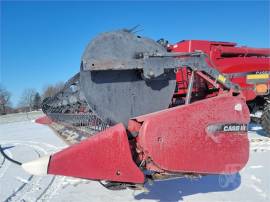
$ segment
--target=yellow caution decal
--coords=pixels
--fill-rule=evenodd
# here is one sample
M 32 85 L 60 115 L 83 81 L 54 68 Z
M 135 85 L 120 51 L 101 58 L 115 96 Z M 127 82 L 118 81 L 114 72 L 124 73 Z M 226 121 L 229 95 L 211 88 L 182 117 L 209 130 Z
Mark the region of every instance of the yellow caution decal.
M 246 76 L 247 80 L 253 80 L 256 79 L 254 80 L 261 79 L 265 80 L 269 79 L 269 74 L 249 74 L 248 76 L 247 74 L 247 78 Z
M 218 81 L 220 81 L 221 83 L 225 83 L 226 79 L 226 77 L 220 74 L 219 73 L 218 79 L 217 77 Z

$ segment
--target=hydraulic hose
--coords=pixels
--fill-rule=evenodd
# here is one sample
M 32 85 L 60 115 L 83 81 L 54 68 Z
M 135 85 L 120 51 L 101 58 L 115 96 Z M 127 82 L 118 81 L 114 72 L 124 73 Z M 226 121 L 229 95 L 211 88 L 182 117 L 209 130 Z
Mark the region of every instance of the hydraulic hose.
M 0 144 L 0 151 L 4 158 L 5 158 L 11 162 L 20 166 L 22 165 L 22 163 L 11 158 L 4 152 L 4 150 Z

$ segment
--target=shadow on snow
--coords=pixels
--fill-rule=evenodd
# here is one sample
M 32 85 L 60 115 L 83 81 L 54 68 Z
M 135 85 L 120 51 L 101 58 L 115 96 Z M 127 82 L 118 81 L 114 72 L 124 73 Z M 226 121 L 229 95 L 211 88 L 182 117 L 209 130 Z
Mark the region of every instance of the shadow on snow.
M 144 199 L 148 199 L 157 200 L 161 202 L 170 202 L 179 201 L 183 200 L 183 197 L 200 193 L 218 192 L 231 191 L 239 187 L 241 183 L 241 177 L 239 173 L 231 175 L 210 175 L 204 176 L 198 179 L 190 179 L 184 178 L 167 180 L 163 181 L 157 181 L 152 185 L 146 184 L 146 188 L 150 191 L 147 193 L 141 193 L 135 196 L 135 199 L 140 200 Z
M 261 125 L 254 123 L 251 122 L 249 125 L 248 131 L 249 130 L 251 132 L 255 132 L 257 134 L 262 136 L 267 137 L 267 133 L 261 126 Z

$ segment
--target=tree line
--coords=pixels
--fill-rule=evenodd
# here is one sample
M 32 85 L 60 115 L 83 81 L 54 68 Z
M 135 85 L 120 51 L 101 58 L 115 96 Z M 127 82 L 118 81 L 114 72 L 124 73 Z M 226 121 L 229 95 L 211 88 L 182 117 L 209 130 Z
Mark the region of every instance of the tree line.
M 4 87 L 4 86 L 0 84 L 0 115 L 3 115 L 11 113 L 24 112 L 29 112 L 35 110 L 40 110 L 41 108 L 42 102 L 45 98 L 50 97 L 52 97 L 57 93 L 64 87 L 64 83 L 63 82 L 59 82 L 59 83 L 51 85 L 48 85 L 44 87 L 41 93 L 36 90 L 33 88 L 28 88 L 23 91 L 20 98 L 18 105 L 15 107 L 12 106 L 11 99 L 12 95 L 8 89 Z

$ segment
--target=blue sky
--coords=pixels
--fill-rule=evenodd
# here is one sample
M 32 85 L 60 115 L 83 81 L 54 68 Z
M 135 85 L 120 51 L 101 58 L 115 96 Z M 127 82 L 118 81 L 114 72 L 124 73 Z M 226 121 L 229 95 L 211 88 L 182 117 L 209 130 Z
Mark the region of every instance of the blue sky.
M 230 41 L 243 45 L 258 47 L 270 47 L 270 22 L 269 1 L 198 1 L 162 2 L 68 2 L 1 2 L 1 66 L 0 83 L 6 87 L 12 94 L 12 104 L 17 105 L 24 88 L 33 88 L 41 92 L 45 85 L 67 80 L 74 74 L 79 71 L 80 57 L 87 43 L 96 35 L 101 32 L 122 28 L 130 28 L 139 24 L 143 30 L 139 34 L 150 37 L 154 39 L 165 38 L 172 43 L 185 39 L 198 39 Z

